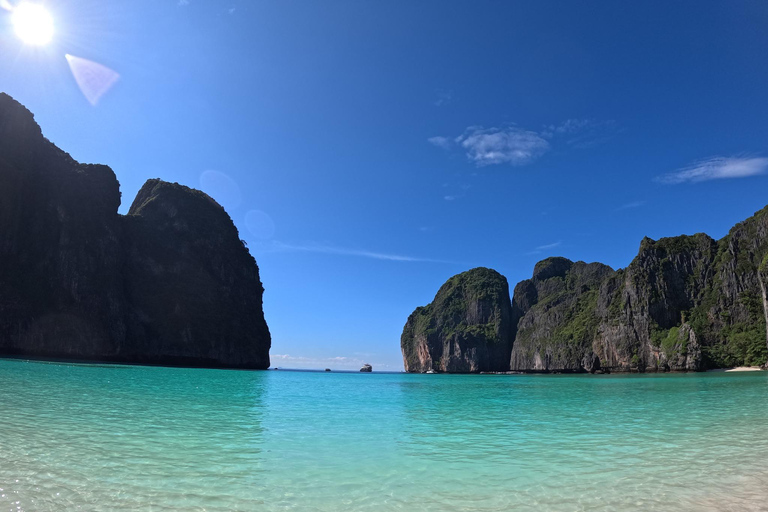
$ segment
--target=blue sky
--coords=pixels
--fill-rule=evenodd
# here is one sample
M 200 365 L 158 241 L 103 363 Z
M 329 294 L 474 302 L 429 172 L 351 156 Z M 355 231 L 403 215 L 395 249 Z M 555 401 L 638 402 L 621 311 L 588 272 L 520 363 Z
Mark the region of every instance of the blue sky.
M 553 255 L 626 267 L 645 235 L 654 238 L 702 231 L 719 238 L 734 224 L 768 203 L 768 3 L 761 1 L 622 2 L 288 1 L 272 2 L 187 0 L 117 2 L 47 1 L 57 29 L 52 42 L 43 48 L 26 46 L 14 35 L 9 13 L 0 11 L 0 87 L 33 110 L 47 137 L 80 161 L 110 164 L 122 185 L 124 213 L 144 180 L 157 177 L 204 189 L 225 205 L 258 262 L 265 288 L 264 308 L 273 337 L 273 366 L 355 368 L 365 361 L 382 370 L 402 370 L 399 339 L 405 319 L 416 306 L 427 304 L 447 277 L 476 266 L 495 267 L 513 284 L 530 276 L 536 261 Z M 99 63 L 120 77 L 93 106 L 74 78 L 64 54 Z

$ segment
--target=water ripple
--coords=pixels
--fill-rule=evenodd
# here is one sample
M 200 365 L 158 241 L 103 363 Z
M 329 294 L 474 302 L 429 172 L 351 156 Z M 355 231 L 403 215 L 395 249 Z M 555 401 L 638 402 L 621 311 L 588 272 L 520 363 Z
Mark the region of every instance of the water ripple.
M 247 510 L 373 511 L 646 510 L 765 510 L 768 499 L 768 463 L 762 455 L 768 448 L 768 377 L 766 373 L 644 376 L 493 376 L 383 375 L 232 371 L 47 364 L 0 359 L 0 510 L 19 511 L 101 510 L 212 511 Z

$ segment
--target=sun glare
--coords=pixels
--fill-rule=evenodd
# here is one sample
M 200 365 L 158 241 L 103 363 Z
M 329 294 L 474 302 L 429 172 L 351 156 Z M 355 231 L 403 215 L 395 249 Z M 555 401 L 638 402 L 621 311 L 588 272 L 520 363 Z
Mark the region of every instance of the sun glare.
M 16 33 L 21 40 L 28 44 L 35 45 L 45 45 L 52 39 L 54 30 L 54 25 L 52 16 L 42 5 L 28 2 L 22 2 L 15 7 L 13 11 L 12 20 L 14 27 Z

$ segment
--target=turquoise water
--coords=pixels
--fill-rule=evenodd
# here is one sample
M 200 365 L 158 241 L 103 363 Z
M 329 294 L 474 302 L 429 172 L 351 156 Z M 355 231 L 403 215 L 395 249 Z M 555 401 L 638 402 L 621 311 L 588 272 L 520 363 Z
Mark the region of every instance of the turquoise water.
M 475 376 L 225 371 L 145 367 L 65 365 L 0 359 L 0 510 L 21 511 L 104 510 L 201 511 L 356 510 L 461 511 L 552 510 L 766 510 L 768 501 L 768 372 L 637 376 Z

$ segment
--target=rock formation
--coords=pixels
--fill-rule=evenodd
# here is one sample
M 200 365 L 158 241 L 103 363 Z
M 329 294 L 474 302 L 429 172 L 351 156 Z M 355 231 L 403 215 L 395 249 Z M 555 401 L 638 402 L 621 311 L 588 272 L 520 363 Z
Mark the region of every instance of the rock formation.
M 0 320 L 0 354 L 154 364 L 247 368 L 268 368 L 270 336 L 262 311 L 262 289 L 257 264 L 239 239 L 236 227 L 222 207 L 204 193 L 176 184 L 150 179 L 139 192 L 126 217 L 116 213 L 122 200 L 116 176 L 108 166 L 80 164 L 44 138 L 31 113 L 10 97 L 0 93 Z
M 508 369 L 513 328 L 507 279 L 492 269 L 476 268 L 450 278 L 441 288 L 432 303 L 424 307 L 417 308 L 407 321 L 401 339 L 405 369 L 409 372 L 462 372 L 503 371 Z
M 599 360 L 592 351 L 592 344 L 598 324 L 596 309 L 599 286 L 603 279 L 614 272 L 610 267 L 597 263 L 573 262 L 565 258 L 549 258 L 536 264 L 532 279 L 520 282 L 515 288 L 512 306 L 512 317 L 516 327 L 509 370 L 560 371 L 583 369 L 593 371 L 600 368 Z
M 666 238 L 656 241 L 646 238 L 642 240 L 638 254 L 626 268 L 617 271 L 598 263 L 572 262 L 564 258 L 549 258 L 535 265 L 533 277 L 518 284 L 507 313 L 504 299 L 498 296 L 499 316 L 512 319 L 506 346 L 500 337 L 494 347 L 510 352 L 509 365 L 487 368 L 478 353 L 460 352 L 462 364 L 437 364 L 437 370 L 457 372 L 498 371 L 594 371 L 602 368 L 612 371 L 694 371 L 729 366 L 766 364 L 768 357 L 768 211 L 767 207 L 737 225 L 723 239 L 716 241 L 704 234 Z M 424 372 L 436 361 L 443 361 L 447 345 L 445 336 L 435 336 L 438 318 L 441 332 L 451 332 L 462 325 L 462 316 L 453 314 L 450 303 L 440 302 L 436 301 L 414 312 L 406 323 L 401 341 L 406 371 Z M 488 294 L 498 290 L 491 284 Z
M 361 367 L 359 371 L 362 372 L 372 372 L 372 367 L 371 365 L 366 363 Z M 329 371 L 328 369 L 327 371 Z
M 601 287 L 597 305 L 597 312 L 600 322 L 593 346 L 605 367 L 645 370 L 650 369 L 697 370 L 703 369 L 703 362 L 695 333 L 686 322 L 685 316 L 700 300 L 704 287 L 711 281 L 712 263 L 717 251 L 717 242 L 703 234 L 662 239 L 656 242 L 646 237 L 641 243 L 639 253 L 626 269 L 620 271 L 606 280 Z

